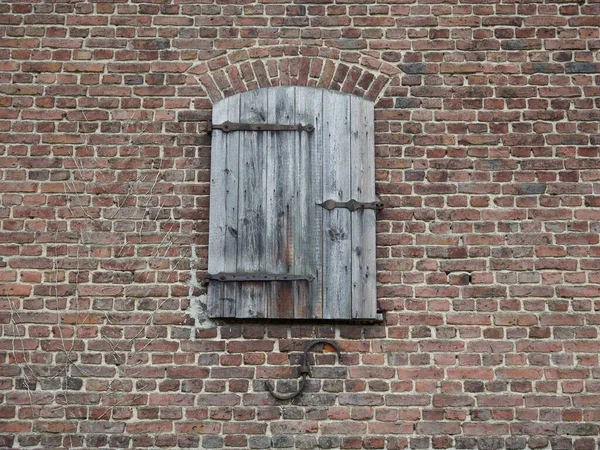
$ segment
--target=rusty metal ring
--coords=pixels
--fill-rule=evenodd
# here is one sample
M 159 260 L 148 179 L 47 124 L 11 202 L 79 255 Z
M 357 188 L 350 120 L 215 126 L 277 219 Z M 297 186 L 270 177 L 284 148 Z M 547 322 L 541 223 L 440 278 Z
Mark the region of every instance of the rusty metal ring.
M 305 389 L 307 376 L 311 376 L 310 371 L 310 367 L 308 363 L 308 354 L 313 347 L 319 344 L 329 344 L 334 348 L 338 356 L 339 362 L 342 363 L 342 358 L 341 349 L 338 344 L 333 341 L 324 339 L 318 339 L 310 342 L 305 346 L 302 357 L 300 368 L 301 379 L 299 383 L 299 387 L 297 391 L 289 394 L 280 394 L 276 392 L 273 383 L 270 381 L 266 381 L 265 384 L 267 389 L 272 396 L 280 400 L 287 400 L 292 399 L 300 395 L 303 391 Z

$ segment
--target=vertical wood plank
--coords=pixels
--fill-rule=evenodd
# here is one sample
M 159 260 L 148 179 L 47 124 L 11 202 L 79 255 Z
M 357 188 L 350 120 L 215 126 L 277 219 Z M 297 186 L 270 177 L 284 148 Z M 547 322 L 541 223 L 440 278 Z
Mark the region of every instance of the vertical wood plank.
M 295 251 L 293 238 L 296 202 L 295 189 L 297 176 L 295 162 L 295 136 L 298 132 L 290 131 L 271 131 L 267 133 L 268 139 L 266 150 L 266 192 L 265 237 L 266 271 L 270 273 L 285 274 L 294 272 L 294 255 Z M 278 87 L 267 89 L 268 104 L 267 123 L 290 125 L 296 122 L 294 87 Z M 270 282 L 267 291 L 267 315 L 271 318 L 294 318 L 294 291 L 292 282 Z
M 209 255 L 208 272 L 213 274 L 220 272 L 232 272 L 236 270 L 237 248 L 238 196 L 238 165 L 239 137 L 234 133 L 224 133 L 220 130 L 215 130 L 212 135 L 210 209 L 209 232 Z M 229 283 L 210 282 L 208 289 L 208 317 L 230 317 L 235 316 L 235 306 L 236 288 Z M 233 96 L 215 104 L 212 117 L 213 123 L 221 123 L 227 120 L 235 121 L 239 119 L 239 96 Z
M 323 273 L 324 305 L 323 314 L 325 318 L 347 319 L 351 318 L 351 287 L 352 280 L 351 267 L 351 212 L 343 208 L 337 208 L 330 211 L 323 210 L 323 231 L 322 235 L 323 249 Z M 342 95 L 328 91 L 324 91 L 323 106 L 323 201 L 331 199 L 335 201 L 347 201 L 351 193 L 350 184 L 350 137 L 349 118 L 350 96 Z
M 245 131 L 240 133 L 239 171 L 239 204 L 237 272 L 243 273 L 256 272 L 264 272 L 266 268 L 265 241 L 265 189 L 266 165 L 265 150 L 267 136 L 265 132 Z M 236 300 L 236 318 L 260 318 L 266 316 L 266 307 L 264 299 L 265 282 L 240 282 Z M 268 103 L 267 90 L 263 89 L 249 92 L 241 96 L 239 121 L 245 123 L 266 123 L 268 115 Z
M 351 216 L 352 226 L 352 318 L 376 318 L 376 274 L 375 211 L 367 209 L 354 211 Z M 352 190 L 350 197 L 359 201 L 370 202 L 375 200 L 374 136 L 374 108 L 372 103 L 357 97 L 350 97 L 350 112 L 351 184 Z
M 322 182 L 323 162 L 323 91 L 318 89 L 302 87 L 296 87 L 296 122 L 302 124 L 312 124 L 315 128 L 313 132 L 296 133 L 296 149 L 297 182 L 296 191 L 297 203 L 294 235 L 296 251 L 294 256 L 296 273 L 301 274 L 312 275 L 316 278 L 306 286 L 303 284 L 296 287 L 295 302 L 296 318 L 323 318 L 322 240 L 323 226 L 323 209 L 316 204 L 323 201 L 323 186 Z

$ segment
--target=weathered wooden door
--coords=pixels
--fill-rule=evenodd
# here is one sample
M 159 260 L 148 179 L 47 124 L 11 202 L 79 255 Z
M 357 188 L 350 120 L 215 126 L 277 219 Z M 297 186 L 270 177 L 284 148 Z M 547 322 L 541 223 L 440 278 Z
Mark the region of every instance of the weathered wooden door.
M 343 203 L 352 200 L 371 203 L 375 200 L 373 119 L 373 103 L 357 97 L 321 89 L 301 87 L 274 87 L 239 94 L 220 101 L 214 106 L 211 175 L 208 312 L 210 317 L 305 319 L 372 319 L 376 318 L 375 209 L 347 208 Z

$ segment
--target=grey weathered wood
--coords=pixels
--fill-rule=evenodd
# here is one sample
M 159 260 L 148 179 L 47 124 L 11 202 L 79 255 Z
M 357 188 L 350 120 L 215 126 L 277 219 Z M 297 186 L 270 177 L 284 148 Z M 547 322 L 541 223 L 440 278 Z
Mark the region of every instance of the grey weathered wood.
M 265 132 L 245 131 L 240 133 L 239 164 L 239 202 L 237 272 L 266 272 L 265 237 L 265 208 L 266 154 L 267 136 Z M 258 318 L 266 316 L 266 306 L 263 300 L 266 282 L 240 282 L 236 300 L 236 318 Z M 240 97 L 240 121 L 251 123 L 266 123 L 268 112 L 268 103 L 267 90 L 251 91 Z
M 375 201 L 374 177 L 373 103 L 338 92 L 302 87 L 275 87 L 236 95 L 216 104 L 212 122 L 221 123 L 226 121 L 247 123 L 312 124 L 315 131 L 234 131 L 226 133 L 214 129 L 211 169 L 211 207 L 209 249 L 209 272 L 313 275 L 314 281 L 211 281 L 209 288 L 209 313 L 210 317 L 279 318 L 376 319 L 375 211 L 338 209 L 328 211 L 316 204 L 330 199 L 344 203 L 352 198 L 364 202 Z
M 209 260 L 208 269 L 209 273 L 227 272 L 236 271 L 237 251 L 238 200 L 238 170 L 239 136 L 228 135 L 216 129 L 212 136 L 214 150 L 211 154 L 211 184 L 209 238 Z M 235 316 L 235 307 L 236 287 L 222 283 L 210 283 L 208 290 L 208 316 L 213 317 L 230 317 Z M 239 96 L 228 98 L 216 104 L 213 111 L 213 121 L 219 121 L 226 119 L 237 120 L 239 116 Z
M 322 240 L 323 232 L 323 209 L 315 205 L 322 200 L 323 187 L 322 182 L 323 160 L 323 90 L 296 87 L 296 115 L 298 123 L 307 124 L 312 124 L 315 128 L 312 133 L 296 133 L 296 148 L 297 184 L 296 189 L 297 203 L 295 225 L 296 252 L 294 253 L 296 272 L 313 275 L 315 279 L 307 286 L 299 286 L 295 300 L 295 305 L 297 317 L 308 318 L 323 318 Z
M 351 213 L 352 227 L 352 318 L 374 318 L 376 314 L 376 271 L 375 267 L 376 255 L 375 230 L 376 224 L 375 210 L 363 209 Z M 351 154 L 350 158 L 351 166 L 350 178 L 352 190 L 350 196 L 359 201 L 370 202 L 375 200 L 374 133 L 374 111 L 371 103 L 358 97 L 350 97 L 351 134 L 350 143 Z
M 350 211 L 345 209 L 336 209 L 329 211 L 323 209 L 323 314 L 324 318 L 351 319 L 351 284 L 352 280 L 351 255 L 351 224 Z M 323 103 L 323 197 L 321 201 L 331 199 L 337 201 L 346 201 L 351 193 L 350 184 L 350 177 L 349 96 L 339 95 L 331 91 L 324 91 Z
M 266 150 L 266 188 L 265 241 L 266 271 L 273 273 L 295 273 L 294 260 L 294 226 L 296 202 L 295 191 L 297 176 L 295 161 L 295 135 L 299 132 L 291 131 L 271 131 L 267 133 L 268 139 Z M 293 126 L 296 120 L 295 113 L 295 89 L 291 87 L 281 88 L 267 88 L 268 105 L 267 122 Z M 267 316 L 271 318 L 294 318 L 294 282 L 271 282 L 266 290 Z

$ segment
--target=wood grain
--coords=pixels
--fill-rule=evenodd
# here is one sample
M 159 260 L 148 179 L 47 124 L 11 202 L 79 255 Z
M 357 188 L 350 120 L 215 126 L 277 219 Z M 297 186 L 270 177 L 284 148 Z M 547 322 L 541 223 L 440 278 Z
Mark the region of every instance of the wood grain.
M 238 231 L 238 252 L 237 271 L 245 273 L 266 271 L 265 236 L 265 204 L 266 160 L 265 148 L 267 144 L 266 132 L 246 131 L 240 133 L 239 168 L 239 208 Z M 265 282 L 240 282 L 236 302 L 236 318 L 255 318 L 266 317 L 266 306 L 263 300 L 265 289 Z M 251 123 L 266 123 L 268 115 L 268 103 L 267 90 L 249 91 L 241 96 L 239 121 Z
M 323 318 L 347 319 L 351 318 L 351 260 L 351 224 L 350 211 L 346 209 L 334 209 L 330 211 L 324 210 L 323 215 L 323 234 L 322 238 L 323 252 Z M 351 192 L 350 185 L 350 161 L 349 96 L 341 95 L 325 90 L 323 101 L 323 197 L 322 201 L 330 199 L 337 201 L 346 201 Z
M 209 260 L 208 273 L 229 272 L 236 270 L 238 235 L 237 231 L 238 223 L 238 169 L 239 133 L 229 134 L 216 129 L 212 136 L 215 151 L 211 152 L 211 183 L 209 237 Z M 214 282 L 209 284 L 208 295 L 208 316 L 213 317 L 235 317 L 236 287 L 228 283 Z M 213 121 L 232 120 L 239 120 L 239 114 L 240 96 L 233 96 L 216 104 L 213 111 Z
M 352 212 L 352 318 L 376 318 L 376 272 L 375 268 L 376 254 L 375 235 L 376 219 L 374 210 L 364 209 Z M 350 175 L 352 191 L 349 196 L 359 201 L 370 202 L 375 200 L 374 134 L 374 111 L 371 103 L 358 97 L 350 97 L 350 105 L 351 131 L 350 135 L 351 171 Z
M 266 268 L 267 272 L 280 274 L 295 273 L 294 260 L 295 247 L 294 242 L 294 226 L 296 203 L 295 188 L 298 177 L 295 162 L 295 136 L 298 131 L 269 131 L 266 152 L 266 189 L 265 240 Z M 293 87 L 267 88 L 268 105 L 267 123 L 290 125 L 295 124 L 295 91 Z M 271 318 L 294 318 L 294 282 L 270 282 L 266 291 L 267 315 Z
M 296 187 L 297 205 L 295 213 L 295 230 L 296 248 L 301 250 L 294 253 L 296 269 L 298 273 L 311 274 L 316 278 L 303 289 L 307 290 L 305 302 L 302 295 L 305 291 L 300 291 L 295 301 L 297 317 L 310 318 L 323 318 L 322 240 L 323 232 L 323 209 L 316 204 L 322 201 L 323 191 L 322 179 L 323 163 L 323 90 L 296 87 L 296 114 L 298 123 L 307 124 L 312 124 L 315 128 L 312 133 L 303 132 L 296 135 L 296 161 L 298 182 Z

